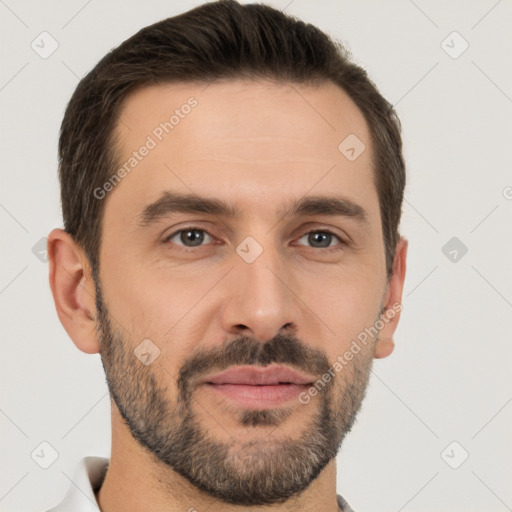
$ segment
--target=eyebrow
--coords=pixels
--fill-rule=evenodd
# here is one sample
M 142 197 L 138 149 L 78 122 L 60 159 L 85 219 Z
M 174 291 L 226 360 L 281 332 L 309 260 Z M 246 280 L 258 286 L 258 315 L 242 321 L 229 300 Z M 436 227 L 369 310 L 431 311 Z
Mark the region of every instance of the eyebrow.
M 222 200 L 215 198 L 203 197 L 193 194 L 185 194 L 166 191 L 154 202 L 146 206 L 139 217 L 140 226 L 145 227 L 174 213 L 190 213 L 194 214 L 201 213 L 213 216 L 219 216 L 238 219 L 242 217 L 242 213 L 240 209 Z M 277 211 L 278 218 L 282 218 L 288 215 L 299 216 L 308 216 L 319 215 L 348 217 L 363 223 L 368 223 L 368 214 L 361 206 L 346 198 L 328 195 L 330 196 L 309 196 L 303 197 L 282 208 Z

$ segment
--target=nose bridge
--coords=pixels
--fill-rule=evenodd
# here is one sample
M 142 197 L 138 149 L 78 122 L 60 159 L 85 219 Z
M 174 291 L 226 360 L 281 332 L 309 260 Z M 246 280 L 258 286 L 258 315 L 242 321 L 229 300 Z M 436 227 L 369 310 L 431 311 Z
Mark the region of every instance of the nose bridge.
M 233 288 L 224 310 L 223 324 L 226 330 L 253 336 L 264 341 L 276 335 L 282 328 L 291 326 L 295 327 L 295 318 L 293 318 L 294 302 L 293 295 L 285 284 L 289 278 L 282 252 L 275 242 L 267 236 L 265 244 L 256 246 L 255 239 L 240 243 L 234 262 L 236 266 L 231 273 Z M 246 256 L 252 253 L 252 258 L 257 254 L 254 260 Z
M 248 298 L 256 306 L 263 311 L 268 308 L 271 304 L 277 305 L 281 305 L 286 302 L 285 297 L 285 288 L 283 284 L 283 280 L 284 276 L 280 276 L 283 266 L 279 260 L 278 251 L 274 249 L 267 249 L 266 254 L 262 254 L 259 259 L 250 264 L 244 264 L 240 265 L 240 278 L 247 284 L 244 288 L 246 292 L 245 294 Z

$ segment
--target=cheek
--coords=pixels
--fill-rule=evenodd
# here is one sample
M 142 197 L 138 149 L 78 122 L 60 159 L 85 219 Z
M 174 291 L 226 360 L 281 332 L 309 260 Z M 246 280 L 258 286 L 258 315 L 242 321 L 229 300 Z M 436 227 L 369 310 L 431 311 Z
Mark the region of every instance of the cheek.
M 305 276 L 301 276 L 301 297 L 315 316 L 325 327 L 327 335 L 332 336 L 336 341 L 336 345 L 341 347 L 355 337 L 367 327 L 375 322 L 379 313 L 384 286 L 374 271 L 368 268 L 357 268 L 344 269 L 340 268 L 337 272 L 330 271 L 329 273 Z
M 137 269 L 137 264 L 130 268 L 121 262 L 117 265 L 105 266 L 105 279 L 102 278 L 105 298 L 111 315 L 131 334 L 133 339 L 143 339 L 148 338 L 154 340 L 159 346 L 170 339 L 176 340 L 186 326 L 190 331 L 190 320 L 195 317 L 193 313 L 201 311 L 205 304 L 200 301 L 215 284 L 219 278 L 212 273 L 191 278 L 181 278 L 174 272 L 155 271 L 148 266 L 142 269 Z

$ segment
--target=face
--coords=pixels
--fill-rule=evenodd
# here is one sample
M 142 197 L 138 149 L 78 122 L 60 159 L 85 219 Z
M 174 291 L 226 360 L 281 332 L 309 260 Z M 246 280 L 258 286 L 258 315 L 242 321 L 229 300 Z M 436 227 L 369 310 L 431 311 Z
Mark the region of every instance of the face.
M 173 469 L 201 490 L 229 503 L 257 505 L 281 502 L 307 487 L 335 456 L 345 434 L 349 431 L 364 395 L 378 336 L 370 337 L 348 364 L 338 365 L 357 337 L 380 318 L 386 294 L 385 256 L 377 192 L 374 183 L 369 132 L 362 114 L 340 89 L 328 83 L 317 87 L 246 81 L 232 81 L 208 85 L 180 84 L 154 86 L 138 91 L 127 98 L 117 130 L 120 179 L 103 199 L 105 203 L 99 274 L 96 278 L 100 349 L 111 395 L 134 438 L 152 453 L 157 464 Z M 352 133 L 367 147 L 354 161 L 337 148 Z

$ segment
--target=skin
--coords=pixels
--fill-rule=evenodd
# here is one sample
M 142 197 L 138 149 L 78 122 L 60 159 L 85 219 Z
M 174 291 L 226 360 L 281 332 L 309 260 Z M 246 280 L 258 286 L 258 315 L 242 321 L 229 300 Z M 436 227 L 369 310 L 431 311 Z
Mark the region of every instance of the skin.
M 222 350 L 225 342 L 243 335 L 262 343 L 281 333 L 295 336 L 299 343 L 318 351 L 331 365 L 367 327 L 372 326 L 383 310 L 401 302 L 406 266 L 407 241 L 402 237 L 397 245 L 392 277 L 387 281 L 379 204 L 373 176 L 371 144 L 366 120 L 350 98 L 335 85 L 303 86 L 251 81 L 234 81 L 210 84 L 178 84 L 153 86 L 137 91 L 126 100 L 118 128 L 119 162 L 125 162 L 161 122 L 193 96 L 199 104 L 106 196 L 100 257 L 101 296 L 108 309 L 110 327 L 122 337 L 135 366 L 133 351 L 144 339 L 152 339 L 162 353 L 146 370 L 164 390 L 169 407 L 177 402 L 179 370 L 200 350 Z M 118 510 L 179 511 L 191 509 L 216 511 L 336 511 L 336 461 L 333 457 L 314 480 L 287 501 L 257 507 L 227 503 L 202 491 L 137 443 L 112 400 L 112 454 L 105 482 L 97 496 L 102 512 Z M 338 401 L 351 382 L 363 395 L 366 382 L 356 382 L 357 369 L 368 373 L 373 359 L 389 356 L 394 347 L 393 336 L 400 317 L 399 311 L 333 381 L 330 395 L 316 396 L 306 405 L 297 405 L 271 427 L 261 425 L 250 428 L 240 423 L 240 410 L 202 387 L 193 388 L 191 407 L 200 426 L 218 442 L 229 443 L 233 453 L 255 440 L 264 454 L 266 444 L 299 439 L 318 415 L 324 399 L 343 417 Z M 85 353 L 101 353 L 96 293 L 88 260 L 80 247 L 62 230 L 56 229 L 49 235 L 50 283 L 60 320 L 77 347 Z M 239 208 L 243 215 L 239 219 L 201 214 L 171 214 L 143 228 L 138 217 L 147 205 L 158 199 L 165 190 L 221 199 Z M 338 194 L 361 206 L 367 213 L 367 223 L 343 216 L 310 215 L 303 218 L 276 212 L 304 196 L 322 196 Z M 192 224 L 212 235 L 186 253 L 178 235 L 169 241 L 166 237 Z M 352 133 L 365 143 L 367 149 L 352 163 L 338 149 L 339 143 Z M 264 250 L 254 262 L 246 263 L 235 250 L 247 236 L 253 237 Z M 306 234 L 329 229 L 348 243 L 343 245 L 333 236 L 330 248 L 313 247 Z M 124 385 L 137 386 L 137 382 L 128 378 Z

